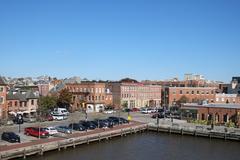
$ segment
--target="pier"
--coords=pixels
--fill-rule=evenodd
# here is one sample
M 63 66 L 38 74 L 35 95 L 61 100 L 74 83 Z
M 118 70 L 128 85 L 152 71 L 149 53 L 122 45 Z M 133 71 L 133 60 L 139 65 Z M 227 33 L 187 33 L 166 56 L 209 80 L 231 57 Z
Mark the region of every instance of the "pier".
M 195 128 L 191 127 L 182 127 L 182 126 L 177 124 L 167 125 L 158 125 L 153 123 L 149 123 L 147 129 L 150 131 L 158 132 L 162 132 L 171 134 L 188 135 L 198 137 L 214 138 L 228 140 L 240 141 L 240 134 L 239 132 L 229 131 L 223 132 L 215 130 L 209 129 L 205 129 L 200 126 L 195 126 Z
M 35 155 L 42 155 L 45 153 L 44 152 L 56 150 L 61 151 L 62 149 L 66 149 L 70 147 L 74 148 L 78 145 L 84 144 L 88 144 L 92 142 L 95 142 L 105 140 L 109 140 L 114 137 L 127 136 L 125 135 L 137 133 L 146 130 L 147 126 L 146 124 L 138 122 L 131 122 L 130 124 L 122 125 L 117 126 L 112 129 L 97 129 L 92 131 L 86 132 L 81 132 L 63 136 L 61 137 L 56 137 L 48 139 L 42 139 L 31 142 L 24 143 L 11 145 L 7 146 L 1 146 L 0 149 L 0 160 L 6 160 L 16 158 L 22 158 L 26 159 L 28 157 L 26 156 Z

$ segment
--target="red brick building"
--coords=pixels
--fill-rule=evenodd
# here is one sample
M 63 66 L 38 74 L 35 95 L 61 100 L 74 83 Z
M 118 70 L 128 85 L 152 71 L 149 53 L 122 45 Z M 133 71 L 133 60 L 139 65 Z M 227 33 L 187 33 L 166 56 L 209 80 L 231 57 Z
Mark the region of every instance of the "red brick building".
M 104 108 L 105 106 L 112 105 L 112 94 L 108 88 L 107 88 L 105 83 L 91 82 L 83 82 L 79 83 L 75 83 L 75 84 L 70 83 L 65 85 L 65 89 L 66 87 L 73 95 L 72 104 L 72 108 L 73 110 L 86 109 L 88 113 L 89 112 L 98 112 L 105 109 Z
M 134 81 L 121 81 L 119 82 L 113 82 L 108 84 L 111 91 L 112 91 L 113 97 L 113 104 L 117 107 L 121 107 L 126 106 L 129 108 L 137 108 L 149 106 L 150 107 L 160 107 L 161 103 L 161 86 L 157 85 L 145 85 L 145 84 Z
M 7 86 L 2 77 L 0 77 L 0 119 L 3 119 L 7 117 L 7 103 L 6 99 L 7 93 Z
M 38 101 L 39 95 L 32 91 L 12 91 L 7 94 L 7 106 L 8 114 L 11 114 L 16 115 L 17 113 L 24 114 L 32 114 L 32 115 L 36 114 L 36 112 L 38 108 Z
M 193 119 L 201 120 L 205 120 L 212 121 L 217 124 L 222 124 L 226 123 L 230 121 L 234 122 L 239 125 L 240 123 L 240 105 L 238 104 L 207 104 L 203 105 L 193 104 L 183 104 L 181 107 L 181 109 L 188 113 L 190 115 L 187 115 Z
M 213 103 L 215 99 L 215 96 L 217 88 L 215 87 L 165 87 L 163 90 L 163 97 L 162 99 L 163 105 L 165 104 L 170 107 L 176 104 L 183 96 L 186 97 L 187 101 L 187 103 L 192 102 L 196 102 L 204 100 L 208 101 L 209 103 Z

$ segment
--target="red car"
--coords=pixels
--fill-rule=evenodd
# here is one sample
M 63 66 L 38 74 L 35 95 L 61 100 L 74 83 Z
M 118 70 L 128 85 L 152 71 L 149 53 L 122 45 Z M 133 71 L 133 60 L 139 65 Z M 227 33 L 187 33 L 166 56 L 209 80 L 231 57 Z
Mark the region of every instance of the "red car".
M 34 127 L 27 127 L 26 129 L 25 127 L 25 132 L 23 132 L 27 135 L 30 135 L 35 137 L 39 137 L 40 135 L 40 138 L 45 138 L 49 137 L 49 133 L 47 131 L 46 132 L 44 128 Z
M 141 110 L 137 108 L 132 108 L 132 112 L 137 112 Z

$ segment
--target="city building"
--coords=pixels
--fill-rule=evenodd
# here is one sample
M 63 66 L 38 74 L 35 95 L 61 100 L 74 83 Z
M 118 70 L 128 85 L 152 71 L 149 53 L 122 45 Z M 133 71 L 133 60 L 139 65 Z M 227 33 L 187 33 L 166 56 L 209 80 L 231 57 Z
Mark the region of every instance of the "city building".
M 215 96 L 217 88 L 215 87 L 164 87 L 163 89 L 162 98 L 162 102 L 163 106 L 170 107 L 175 105 L 180 101 L 184 99 L 185 103 L 192 102 L 197 102 L 206 101 L 209 103 L 214 103 L 215 99 Z
M 65 84 L 65 88 L 66 88 L 73 94 L 72 105 L 72 110 L 86 109 L 87 112 L 98 112 L 103 111 L 106 106 L 108 106 L 112 105 L 112 95 L 111 91 L 107 88 L 105 83 L 94 82 L 88 81 L 83 81 L 80 83 L 71 83 Z
M 50 84 L 48 83 L 44 83 L 46 84 L 40 84 L 36 85 L 38 86 L 39 95 L 42 96 L 47 96 L 50 90 Z
M 7 117 L 7 104 L 6 106 L 7 102 L 6 100 L 7 92 L 7 85 L 2 77 L 0 77 L 0 119 L 3 119 Z
M 13 92 L 11 89 L 7 95 L 7 108 L 8 114 L 14 115 L 19 114 L 29 114 L 33 115 L 36 114 L 38 106 L 38 99 L 39 97 L 38 92 L 19 90 L 14 90 Z
M 224 103 L 226 104 L 231 103 L 229 104 L 235 103 L 239 103 L 238 101 L 239 99 L 237 95 L 238 94 L 231 94 L 219 93 L 215 95 L 215 103 L 220 103 L 224 104 Z
M 113 96 L 113 105 L 119 108 L 122 107 L 134 108 L 147 107 L 145 106 L 152 107 L 160 107 L 161 105 L 161 91 L 162 87 L 158 85 L 151 85 L 140 83 L 134 80 L 128 79 L 124 79 L 118 82 L 112 82 L 107 85 L 111 86 L 109 87 L 112 92 Z
M 239 125 L 240 123 L 240 104 L 208 104 L 202 105 L 191 103 L 186 103 L 181 106 L 182 115 L 184 118 L 188 118 L 198 120 L 202 120 L 211 121 L 212 123 L 219 124 L 224 124 L 231 121 L 237 125 Z

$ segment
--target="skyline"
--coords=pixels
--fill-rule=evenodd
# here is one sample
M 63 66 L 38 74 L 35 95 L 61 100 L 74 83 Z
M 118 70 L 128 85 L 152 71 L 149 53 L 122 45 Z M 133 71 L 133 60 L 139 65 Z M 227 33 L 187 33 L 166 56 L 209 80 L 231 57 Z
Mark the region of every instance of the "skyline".
M 60 78 L 76 76 L 92 79 L 115 80 L 127 77 L 133 78 L 139 80 L 143 80 L 147 79 L 152 80 L 168 79 L 174 77 L 183 78 L 184 73 L 202 74 L 208 79 L 229 82 L 232 76 L 239 76 L 238 65 L 240 46 L 240 11 L 238 8 L 240 2 L 236 0 L 226 1 L 227 0 L 210 1 L 204 0 L 200 2 L 194 2 L 190 0 L 184 0 L 180 2 L 176 0 L 150 1 L 139 0 L 125 1 L 126 0 L 112 2 L 107 0 L 101 1 L 80 1 L 74 0 L 68 1 L 64 0 L 42 1 L 13 1 L 0 1 L 0 55 L 3 60 L 0 64 L 0 75 L 14 77 L 47 75 Z

